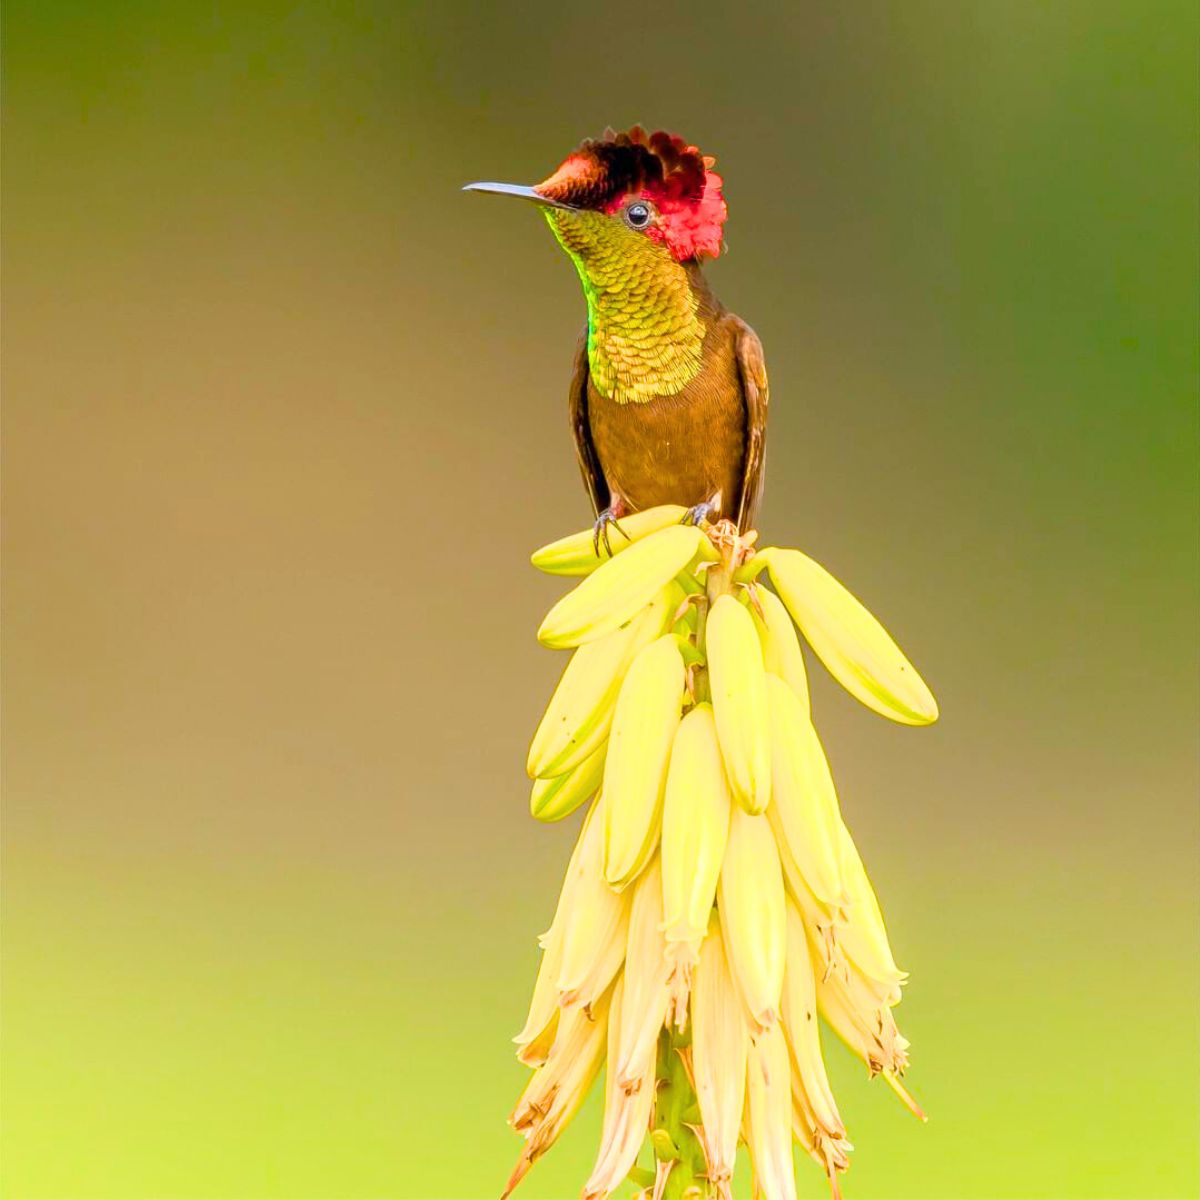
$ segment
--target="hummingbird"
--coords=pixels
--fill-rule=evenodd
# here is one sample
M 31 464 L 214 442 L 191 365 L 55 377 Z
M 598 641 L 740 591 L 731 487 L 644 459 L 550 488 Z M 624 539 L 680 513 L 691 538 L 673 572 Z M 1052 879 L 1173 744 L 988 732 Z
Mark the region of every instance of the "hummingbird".
M 587 322 L 576 348 L 567 406 L 578 462 L 595 518 L 593 537 L 611 552 L 608 528 L 629 513 L 664 504 L 683 505 L 685 523 L 729 521 L 743 534 L 753 526 L 762 496 L 768 384 L 761 341 L 744 320 L 724 308 L 709 286 L 701 265 L 721 254 L 727 209 L 714 159 L 675 134 L 636 127 L 583 141 L 548 178 L 532 186 L 487 182 L 469 183 L 464 190 L 519 197 L 536 205 L 579 274 L 587 304 Z

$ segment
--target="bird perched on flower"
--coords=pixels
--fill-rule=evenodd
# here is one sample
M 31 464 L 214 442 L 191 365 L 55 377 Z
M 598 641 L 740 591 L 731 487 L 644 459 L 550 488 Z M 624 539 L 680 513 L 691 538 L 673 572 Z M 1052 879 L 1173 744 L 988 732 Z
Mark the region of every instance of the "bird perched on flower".
M 895 963 L 879 904 L 843 815 L 812 715 L 801 637 L 847 691 L 878 714 L 911 727 L 933 723 L 939 712 L 930 690 L 878 621 L 829 572 L 798 550 L 758 546 L 753 524 L 762 494 L 767 383 L 758 337 L 712 297 L 699 263 L 720 253 L 726 208 L 713 160 L 675 136 L 635 129 L 586 142 L 536 187 L 475 183 L 473 189 L 521 196 L 536 203 L 579 270 L 589 310 L 570 391 L 572 429 L 596 524 L 536 550 L 533 565 L 552 575 L 582 578 L 547 614 L 537 633 L 543 645 L 573 653 L 528 749 L 532 815 L 555 822 L 588 805 L 543 950 L 517 1057 L 534 1070 L 509 1119 L 526 1141 L 503 1194 L 505 1198 L 555 1142 L 607 1062 L 601 1145 L 582 1200 L 603 1200 L 630 1179 L 645 1200 L 730 1200 L 739 1145 L 748 1149 L 756 1198 L 794 1200 L 793 1141 L 821 1166 L 836 1196 L 851 1146 L 825 1072 L 818 1017 L 920 1117 L 901 1081 L 909 1047 L 891 1015 L 906 975 Z M 651 1166 L 636 1160 L 648 1140 Z
M 595 513 L 597 537 L 608 538 L 608 524 L 629 513 L 664 504 L 684 504 L 690 521 L 731 519 L 743 530 L 753 525 L 762 495 L 768 389 L 761 342 L 744 320 L 725 310 L 708 285 L 701 263 L 720 254 L 727 209 L 714 160 L 675 135 L 634 128 L 583 142 L 547 179 L 531 187 L 496 183 L 470 183 L 470 190 L 521 197 L 539 206 L 557 239 L 578 269 L 587 301 L 588 323 L 577 348 L 569 395 L 570 418 L 579 464 Z

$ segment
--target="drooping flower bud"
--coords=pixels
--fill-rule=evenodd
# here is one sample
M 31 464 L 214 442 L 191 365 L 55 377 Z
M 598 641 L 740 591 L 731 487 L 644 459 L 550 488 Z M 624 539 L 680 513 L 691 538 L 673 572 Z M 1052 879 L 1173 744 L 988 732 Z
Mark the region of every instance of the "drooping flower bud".
M 720 1188 L 728 1188 L 734 1167 L 737 1142 L 744 1104 L 749 1036 L 748 1021 L 730 971 L 719 921 L 714 913 L 694 973 L 691 998 L 693 1075 L 702 1121 L 701 1135 L 710 1180 Z
M 661 851 L 662 863 L 664 932 L 672 965 L 671 987 L 675 1024 L 681 1028 L 685 1024 L 690 976 L 709 922 L 727 842 L 732 803 L 710 704 L 700 704 L 685 716 L 678 729 L 672 748 L 664 808 Z
M 784 680 L 794 692 L 807 718 L 810 711 L 810 703 L 807 673 L 795 626 L 786 607 L 779 598 L 766 587 L 754 587 L 750 607 L 763 649 L 764 667 L 768 673 Z
M 573 875 L 565 886 L 570 888 L 569 905 L 564 914 L 562 926 L 562 957 L 557 980 L 560 1003 L 565 1006 L 579 1004 L 588 1006 L 609 987 L 624 957 L 629 908 L 628 899 L 613 892 L 604 881 L 602 870 L 605 797 L 601 797 L 589 818 L 578 857 L 572 864 Z
M 674 635 L 665 635 L 644 648 L 633 661 L 617 699 L 604 775 L 605 814 L 604 849 L 604 878 L 615 888 L 623 888 L 639 875 L 658 844 L 670 751 L 680 719 L 684 688 L 684 666 Z
M 768 1027 L 777 1020 L 785 965 L 786 927 L 784 888 L 775 841 L 765 816 L 752 816 L 736 806 L 732 813 L 729 835 L 718 888 L 718 905 L 723 937 L 734 979 L 752 1022 L 759 1028 Z
M 771 739 L 762 651 L 752 617 L 732 595 L 721 595 L 714 603 L 707 619 L 706 650 L 715 721 L 732 795 L 746 812 L 758 814 L 766 809 L 771 797 Z
M 791 1056 L 793 1087 L 812 1126 L 812 1150 L 818 1142 L 844 1142 L 845 1129 L 832 1094 L 823 1059 L 817 1015 L 816 979 L 809 943 L 800 914 L 790 900 L 787 906 L 787 961 L 782 1002 L 782 1020 Z
M 583 1189 L 583 1200 L 603 1200 L 621 1184 L 633 1166 L 648 1130 L 655 1096 L 655 1054 L 650 1054 L 634 1087 L 629 1088 L 620 1084 L 616 1067 L 620 1054 L 624 984 L 623 978 L 615 986 L 610 1012 L 605 1107 L 600 1149 L 593 1171 Z
M 834 911 L 847 900 L 841 874 L 838 804 L 833 784 L 820 741 L 793 690 L 780 678 L 768 675 L 768 697 L 772 743 L 773 801 L 768 812 L 781 857 L 797 870 L 817 899 Z
M 752 1038 L 748 1057 L 746 1119 L 747 1141 L 758 1187 L 764 1200 L 796 1200 L 792 1150 L 792 1098 L 788 1051 L 782 1027 L 777 1023 Z
M 800 551 L 770 547 L 760 553 L 767 560 L 771 578 L 793 618 L 829 671 L 852 695 L 881 715 L 904 724 L 923 725 L 937 721 L 937 703 L 926 684 L 876 618 L 828 571 Z
M 525 1136 L 526 1144 L 514 1168 L 502 1197 L 507 1197 L 540 1157 L 550 1148 L 580 1107 L 604 1059 L 610 992 L 605 992 L 589 1010 L 578 1008 L 562 1014 L 558 1034 L 545 1064 L 535 1072 L 510 1117 L 510 1124 Z
M 662 878 L 659 856 L 655 857 L 634 885 L 627 942 L 617 1057 L 609 1064 L 619 1086 L 629 1092 L 639 1087 L 655 1061 L 658 1037 L 667 1016 L 669 967 L 662 930 Z

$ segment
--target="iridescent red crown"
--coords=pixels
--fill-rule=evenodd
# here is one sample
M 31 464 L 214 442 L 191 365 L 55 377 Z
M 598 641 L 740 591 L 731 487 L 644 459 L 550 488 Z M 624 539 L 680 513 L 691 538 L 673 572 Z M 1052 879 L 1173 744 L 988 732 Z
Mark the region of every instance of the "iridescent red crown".
M 678 136 L 660 130 L 648 135 L 640 125 L 619 134 L 608 128 L 601 139 L 586 139 L 549 178 L 534 187 L 539 193 L 570 206 L 614 213 L 631 194 L 652 202 L 662 216 L 662 222 L 647 229 L 647 235 L 665 243 L 677 260 L 684 261 L 695 258 L 719 256 L 722 246 L 722 231 L 728 209 L 722 195 L 723 180 L 713 169 L 715 161 Z

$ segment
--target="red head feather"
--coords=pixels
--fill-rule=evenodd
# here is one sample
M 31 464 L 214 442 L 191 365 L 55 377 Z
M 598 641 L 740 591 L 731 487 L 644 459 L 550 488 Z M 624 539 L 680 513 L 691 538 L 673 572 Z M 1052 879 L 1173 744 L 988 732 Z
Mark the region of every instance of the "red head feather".
M 628 196 L 634 195 L 652 202 L 661 215 L 661 222 L 647 230 L 647 235 L 665 243 L 677 260 L 719 256 L 727 207 L 722 195 L 722 178 L 712 169 L 716 162 L 677 136 L 661 131 L 648 135 L 641 126 L 620 133 L 607 130 L 602 138 L 585 140 L 549 178 L 534 187 L 540 194 L 568 205 L 612 213 L 618 211 Z

